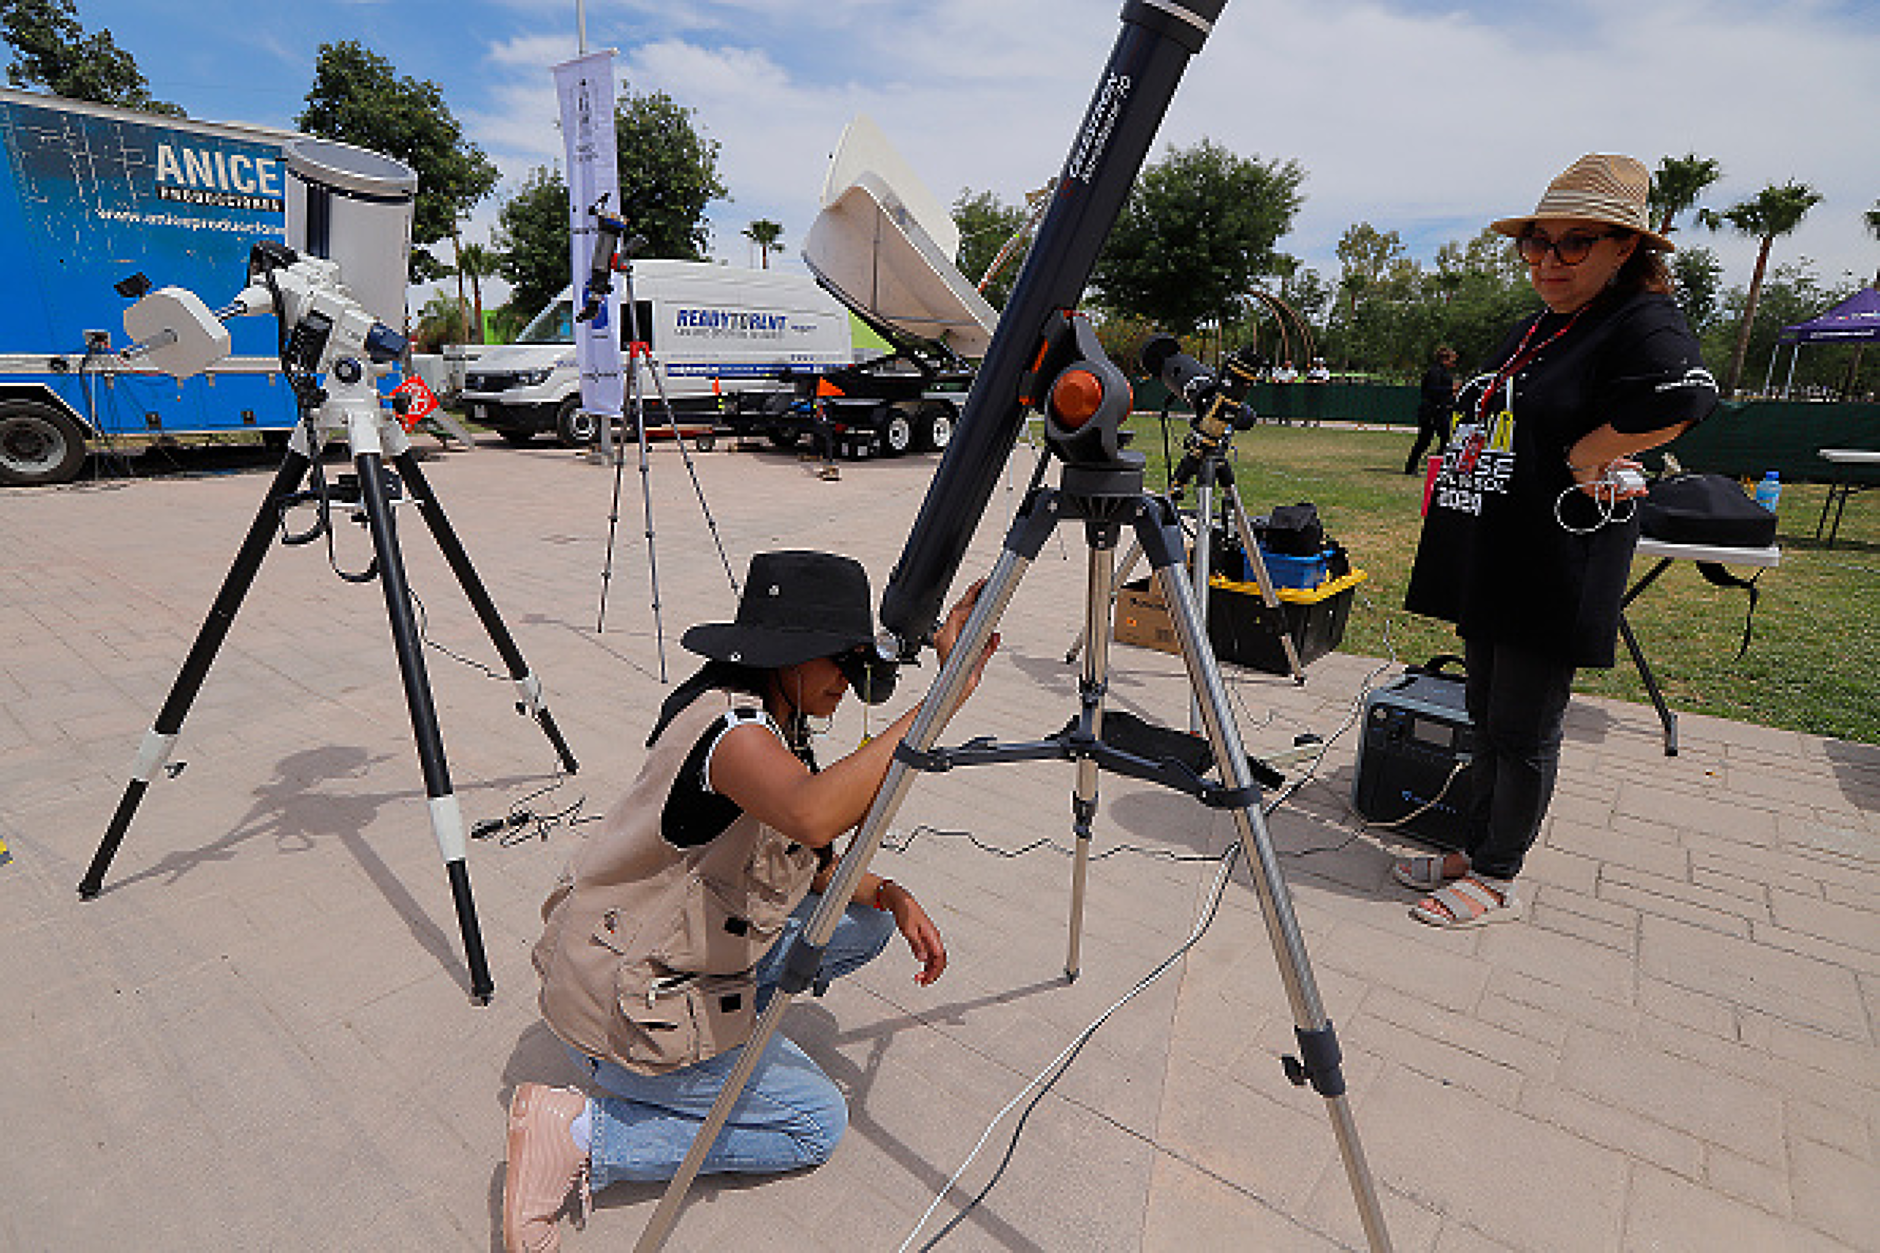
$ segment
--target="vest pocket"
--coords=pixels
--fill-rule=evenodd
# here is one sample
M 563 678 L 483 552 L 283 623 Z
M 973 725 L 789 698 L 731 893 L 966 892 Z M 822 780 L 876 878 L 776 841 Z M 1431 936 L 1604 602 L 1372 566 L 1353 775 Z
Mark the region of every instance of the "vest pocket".
M 746 1042 L 755 1026 L 755 980 L 749 972 L 727 976 L 711 976 L 674 972 L 655 962 L 622 963 L 616 973 L 616 1013 L 613 1030 L 615 1058 L 645 1073 L 658 1074 L 706 1060 Z
M 749 893 L 738 893 L 716 881 L 694 873 L 688 881 L 667 939 L 651 948 L 650 956 L 658 963 L 673 969 L 723 976 L 748 971 L 767 952 L 780 934 L 783 917 L 771 910 L 752 908 L 756 903 Z

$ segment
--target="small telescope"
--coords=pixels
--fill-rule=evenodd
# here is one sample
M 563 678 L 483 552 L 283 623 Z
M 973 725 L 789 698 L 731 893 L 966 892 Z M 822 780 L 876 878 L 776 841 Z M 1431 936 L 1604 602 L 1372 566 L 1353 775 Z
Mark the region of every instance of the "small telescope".
M 1243 350 L 1227 356 L 1218 375 L 1180 349 L 1179 343 L 1173 336 L 1159 335 L 1146 340 L 1139 354 L 1143 372 L 1158 378 L 1189 405 L 1195 415 L 1192 424 L 1197 434 L 1213 442 L 1224 438 L 1230 430 L 1250 430 L 1255 418 L 1244 402 L 1257 368 L 1250 352 Z

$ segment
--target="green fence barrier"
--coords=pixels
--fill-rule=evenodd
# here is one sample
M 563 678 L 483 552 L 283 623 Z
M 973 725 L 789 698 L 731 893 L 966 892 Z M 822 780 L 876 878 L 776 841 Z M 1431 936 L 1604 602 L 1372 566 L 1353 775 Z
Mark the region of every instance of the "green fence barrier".
M 1685 469 L 1760 479 L 1767 470 L 1776 470 L 1784 482 L 1880 483 L 1880 467 L 1830 463 L 1819 456 L 1819 449 L 1880 449 L 1880 403 L 1817 403 L 1793 401 L 1725 402 L 1712 416 L 1665 447 Z
M 1336 382 L 1324 384 L 1254 384 L 1246 400 L 1261 420 L 1305 424 L 1322 422 L 1359 423 L 1368 425 L 1415 427 L 1418 390 L 1415 386 Z M 1168 389 L 1157 379 L 1134 378 L 1135 408 L 1146 411 L 1158 411 L 1169 396 Z

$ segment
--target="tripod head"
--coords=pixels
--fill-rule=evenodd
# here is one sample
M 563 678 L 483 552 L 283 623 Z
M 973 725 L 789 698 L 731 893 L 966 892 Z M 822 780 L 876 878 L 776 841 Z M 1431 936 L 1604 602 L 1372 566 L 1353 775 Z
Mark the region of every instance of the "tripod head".
M 643 235 L 626 236 L 629 225 L 624 218 L 605 212 L 610 193 L 604 193 L 587 211 L 595 219 L 598 238 L 591 257 L 589 278 L 584 285 L 584 303 L 573 319 L 577 324 L 592 320 L 600 313 L 605 299 L 612 289 L 612 272 L 626 268 L 626 259 L 648 245 Z
M 384 375 L 406 350 L 406 338 L 377 320 L 342 282 L 337 262 L 299 254 L 281 244 L 262 240 L 251 251 L 246 285 L 227 306 L 211 311 L 196 293 L 171 285 L 144 294 L 124 312 L 124 327 L 134 342 L 118 355 L 127 362 L 143 359 L 159 371 L 180 379 L 202 372 L 229 354 L 232 340 L 224 323 L 232 318 L 272 312 L 280 322 L 281 365 L 291 378 L 326 373 L 345 385 Z

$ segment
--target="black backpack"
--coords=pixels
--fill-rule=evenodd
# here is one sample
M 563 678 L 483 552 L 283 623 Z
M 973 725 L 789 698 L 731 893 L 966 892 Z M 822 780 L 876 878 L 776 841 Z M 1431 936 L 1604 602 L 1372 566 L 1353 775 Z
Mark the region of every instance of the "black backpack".
M 1775 542 L 1778 515 L 1749 499 L 1736 481 L 1724 475 L 1682 472 L 1656 481 L 1638 507 L 1642 535 L 1662 542 L 1749 548 L 1767 547 Z M 1749 601 L 1738 659 L 1744 655 L 1750 642 L 1753 616 L 1759 598 L 1756 583 L 1762 572 L 1746 580 L 1731 573 L 1719 563 L 1698 562 L 1699 573 L 1713 585 L 1747 590 Z
M 1776 541 L 1777 515 L 1748 498 L 1739 484 L 1732 479 L 1718 474 L 1684 473 L 1661 478 L 1638 505 L 1642 535 L 1665 542 L 1753 548 L 1767 547 Z

